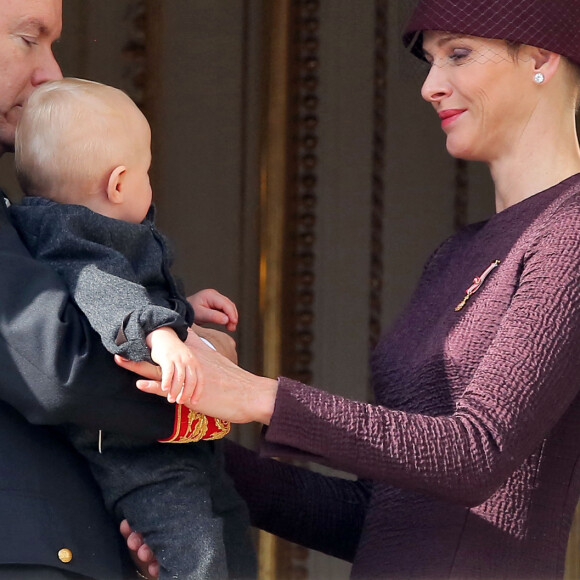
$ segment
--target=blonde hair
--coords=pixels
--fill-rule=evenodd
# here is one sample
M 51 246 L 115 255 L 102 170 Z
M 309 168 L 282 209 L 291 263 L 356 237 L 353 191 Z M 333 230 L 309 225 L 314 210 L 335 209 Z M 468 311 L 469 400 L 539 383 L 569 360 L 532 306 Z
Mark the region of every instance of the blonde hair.
M 67 78 L 45 83 L 32 93 L 24 109 L 16 130 L 15 149 L 15 162 L 17 177 L 25 194 L 42 196 L 61 202 L 78 202 L 80 198 L 97 193 L 103 186 L 113 168 L 126 162 L 132 146 L 124 136 L 126 127 L 134 120 L 134 116 L 128 113 L 127 107 L 133 108 L 137 113 L 141 114 L 131 99 L 121 90 L 91 81 L 73 78 Z

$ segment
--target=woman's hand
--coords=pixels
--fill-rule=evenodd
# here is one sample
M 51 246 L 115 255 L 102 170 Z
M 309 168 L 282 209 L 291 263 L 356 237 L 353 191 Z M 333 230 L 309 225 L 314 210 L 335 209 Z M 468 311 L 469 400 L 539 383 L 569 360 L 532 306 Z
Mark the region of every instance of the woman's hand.
M 216 349 L 221 354 L 236 364 L 238 360 L 235 340 L 227 334 L 218 330 L 202 327 L 194 324 L 191 328 L 195 333 L 209 341 Z M 117 355 L 115 355 L 115 361 L 118 365 L 131 371 L 148 379 L 157 380 L 160 376 L 160 368 L 148 362 L 132 362 Z
M 123 520 L 120 525 L 120 531 L 127 544 L 129 551 L 131 557 L 140 574 L 151 580 L 155 580 L 159 577 L 160 567 L 158 562 L 150 548 L 145 544 L 142 535 L 132 530 L 127 520 Z
M 218 330 L 202 327 L 193 323 L 191 328 L 197 335 L 209 341 L 216 349 L 220 353 L 234 363 L 237 364 L 238 359 L 235 340 L 229 335 L 224 332 Z
M 236 423 L 245 423 L 254 421 L 269 424 L 273 412 L 278 385 L 276 380 L 254 375 L 242 369 L 223 356 L 206 345 L 195 333 L 191 332 L 188 336 L 186 343 L 198 360 L 204 377 L 204 388 L 200 398 L 195 407 L 188 405 L 196 411 Z M 165 397 L 166 393 L 161 388 L 161 374 L 159 368 L 147 363 L 136 363 L 115 357 L 118 365 L 152 380 L 137 380 L 137 387 L 145 392 Z

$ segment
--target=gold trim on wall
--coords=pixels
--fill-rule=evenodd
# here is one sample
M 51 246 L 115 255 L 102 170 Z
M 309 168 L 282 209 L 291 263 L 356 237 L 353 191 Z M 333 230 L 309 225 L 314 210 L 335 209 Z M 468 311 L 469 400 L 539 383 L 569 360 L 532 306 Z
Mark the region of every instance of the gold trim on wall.
M 264 24 L 264 54 L 270 55 L 264 71 L 265 85 L 264 90 L 265 100 L 262 115 L 260 153 L 260 308 L 263 330 L 263 354 L 262 371 L 268 376 L 278 376 L 281 370 L 282 296 L 283 272 L 283 235 L 286 225 L 285 205 L 288 180 L 287 173 L 288 145 L 288 100 L 289 20 L 290 0 L 279 0 L 272 2 L 266 0 L 264 4 L 265 19 Z
M 288 146 L 289 82 L 290 20 L 291 0 L 278 0 L 274 2 L 263 0 L 264 14 L 263 54 L 268 56 L 265 60 L 263 73 L 265 98 L 261 117 L 260 162 L 260 268 L 259 297 L 262 328 L 262 371 L 265 376 L 275 377 L 281 375 L 282 339 L 284 258 L 283 251 L 286 222 L 286 194 L 288 182 Z M 277 538 L 260 530 L 258 548 L 259 580 L 275 580 L 277 576 Z
M 566 558 L 564 580 L 577 580 L 580 576 L 580 503 L 576 510 L 572 524 L 569 537 Z

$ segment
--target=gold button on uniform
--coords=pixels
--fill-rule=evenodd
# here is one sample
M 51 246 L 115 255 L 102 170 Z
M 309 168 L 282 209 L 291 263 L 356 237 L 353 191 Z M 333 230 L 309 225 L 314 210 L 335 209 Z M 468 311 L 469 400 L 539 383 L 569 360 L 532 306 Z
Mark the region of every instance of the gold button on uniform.
M 72 551 L 68 548 L 64 548 L 59 550 L 58 555 L 59 560 L 64 563 L 67 563 L 71 561 L 73 557 Z

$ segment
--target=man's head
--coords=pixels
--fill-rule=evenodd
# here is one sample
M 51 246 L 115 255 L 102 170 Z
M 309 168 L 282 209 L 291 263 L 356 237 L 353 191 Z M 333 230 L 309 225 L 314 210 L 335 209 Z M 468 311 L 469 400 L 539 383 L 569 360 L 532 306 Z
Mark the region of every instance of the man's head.
M 95 82 L 79 79 L 67 78 L 44 84 L 33 92 L 22 115 L 16 131 L 16 171 L 25 194 L 46 197 L 62 203 L 80 204 L 109 217 L 134 222 L 143 221 L 151 202 L 151 191 L 148 175 L 151 159 L 151 135 L 148 122 L 133 101 L 121 90 Z
M 62 0 L 0 0 L 0 155 L 7 151 L 12 151 L 14 146 L 15 130 L 23 106 L 35 88 L 47 81 L 61 78 L 62 74 L 52 52 L 52 45 L 60 37 L 62 22 Z

